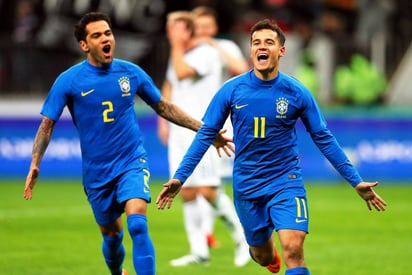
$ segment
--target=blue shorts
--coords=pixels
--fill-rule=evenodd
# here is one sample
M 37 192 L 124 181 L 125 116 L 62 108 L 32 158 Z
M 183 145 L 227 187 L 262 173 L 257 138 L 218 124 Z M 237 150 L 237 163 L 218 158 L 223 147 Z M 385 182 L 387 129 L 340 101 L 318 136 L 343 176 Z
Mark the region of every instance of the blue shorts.
M 252 246 L 258 246 L 266 242 L 271 236 L 274 230 L 288 229 L 297 230 L 308 232 L 309 215 L 305 189 L 302 187 L 295 187 L 291 188 L 286 188 L 274 194 L 249 200 L 235 199 L 234 204 L 241 223 L 243 226 L 247 242 Z
M 136 198 L 142 199 L 150 203 L 151 199 L 150 194 L 150 188 L 149 183 L 150 173 L 147 167 L 142 167 L 140 168 L 127 171 L 110 181 L 103 186 L 95 189 L 89 188 L 85 188 L 85 192 L 93 211 L 96 222 L 100 225 L 107 225 L 112 223 L 118 219 L 124 212 L 125 201 Z

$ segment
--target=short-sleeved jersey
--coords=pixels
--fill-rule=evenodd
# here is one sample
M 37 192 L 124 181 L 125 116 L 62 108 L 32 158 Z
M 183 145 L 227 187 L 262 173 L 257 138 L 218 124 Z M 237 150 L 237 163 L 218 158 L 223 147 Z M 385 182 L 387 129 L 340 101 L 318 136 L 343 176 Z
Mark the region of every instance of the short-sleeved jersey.
M 217 93 L 208 108 L 203 119 L 204 124 L 197 134 L 196 137 L 174 177 L 183 182 L 191 172 L 198 159 L 209 146 L 229 115 L 234 129 L 234 142 L 236 150 L 233 174 L 234 196 L 244 198 L 252 198 L 275 192 L 286 187 L 291 187 L 295 184 L 302 186 L 301 171 L 295 126 L 298 119 L 301 119 L 316 145 L 343 177 L 354 186 L 362 180 L 327 127 L 326 122 L 318 106 L 310 92 L 296 79 L 280 72 L 274 80 L 264 81 L 257 78 L 253 70 L 227 81 Z
M 135 98 L 136 94 L 149 105 L 153 104 L 159 101 L 161 97 L 160 92 L 151 79 L 140 67 L 132 63 L 114 58 L 112 63 L 106 67 L 95 67 L 86 60 L 70 68 L 58 77 L 52 87 L 44 103 L 41 114 L 55 121 L 59 119 L 64 107 L 67 106 L 79 134 L 82 154 L 83 168 L 83 184 L 89 187 L 97 187 L 109 181 L 123 172 L 139 166 L 139 162 L 145 162 L 147 157 L 142 144 L 141 134 L 134 109 Z

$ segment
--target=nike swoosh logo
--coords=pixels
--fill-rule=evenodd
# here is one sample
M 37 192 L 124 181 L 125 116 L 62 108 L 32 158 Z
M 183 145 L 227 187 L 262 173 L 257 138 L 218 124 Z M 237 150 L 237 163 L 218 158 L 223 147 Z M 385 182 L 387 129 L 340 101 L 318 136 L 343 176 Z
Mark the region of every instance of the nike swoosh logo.
M 91 89 L 91 90 L 85 92 L 81 92 L 81 96 L 86 96 L 91 93 L 95 91 L 95 89 Z
M 241 105 L 237 105 L 236 103 L 235 108 L 236 109 L 240 109 L 245 107 L 249 105 L 247 104 Z
M 306 222 L 308 220 L 304 219 L 300 219 L 296 218 L 295 222 L 298 223 Z

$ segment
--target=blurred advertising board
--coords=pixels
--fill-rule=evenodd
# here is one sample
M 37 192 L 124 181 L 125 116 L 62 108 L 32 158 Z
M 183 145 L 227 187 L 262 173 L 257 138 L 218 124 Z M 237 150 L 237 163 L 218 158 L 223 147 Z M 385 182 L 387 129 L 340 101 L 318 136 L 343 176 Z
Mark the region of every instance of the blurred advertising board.
M 328 125 L 351 160 L 359 170 L 363 178 L 368 181 L 412 181 L 412 118 L 388 118 L 382 119 L 363 117 L 334 117 L 327 119 Z M 0 177 L 25 177 L 30 164 L 32 145 L 33 140 L 40 122 L 40 117 L 34 118 L 32 117 L 0 117 Z M 64 117 L 56 124 L 51 143 L 44 157 L 41 167 L 41 177 L 81 177 L 81 155 L 77 133 L 72 122 L 69 117 Z M 297 128 L 303 173 L 307 181 L 334 181 L 339 182 L 343 180 L 339 174 L 334 170 L 313 143 L 303 125 L 299 121 Z M 150 114 L 139 118 L 140 127 L 143 133 L 143 139 L 149 156 L 152 178 L 168 178 L 167 148 L 161 144 L 157 136 L 157 123 L 155 114 Z

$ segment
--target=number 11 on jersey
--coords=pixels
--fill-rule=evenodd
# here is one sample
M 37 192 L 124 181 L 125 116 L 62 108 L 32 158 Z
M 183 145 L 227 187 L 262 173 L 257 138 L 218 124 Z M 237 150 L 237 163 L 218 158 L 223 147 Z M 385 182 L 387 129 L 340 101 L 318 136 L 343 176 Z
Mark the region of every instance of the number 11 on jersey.
M 254 117 L 254 138 L 264 138 L 265 136 L 265 126 L 266 118 L 264 117 Z

